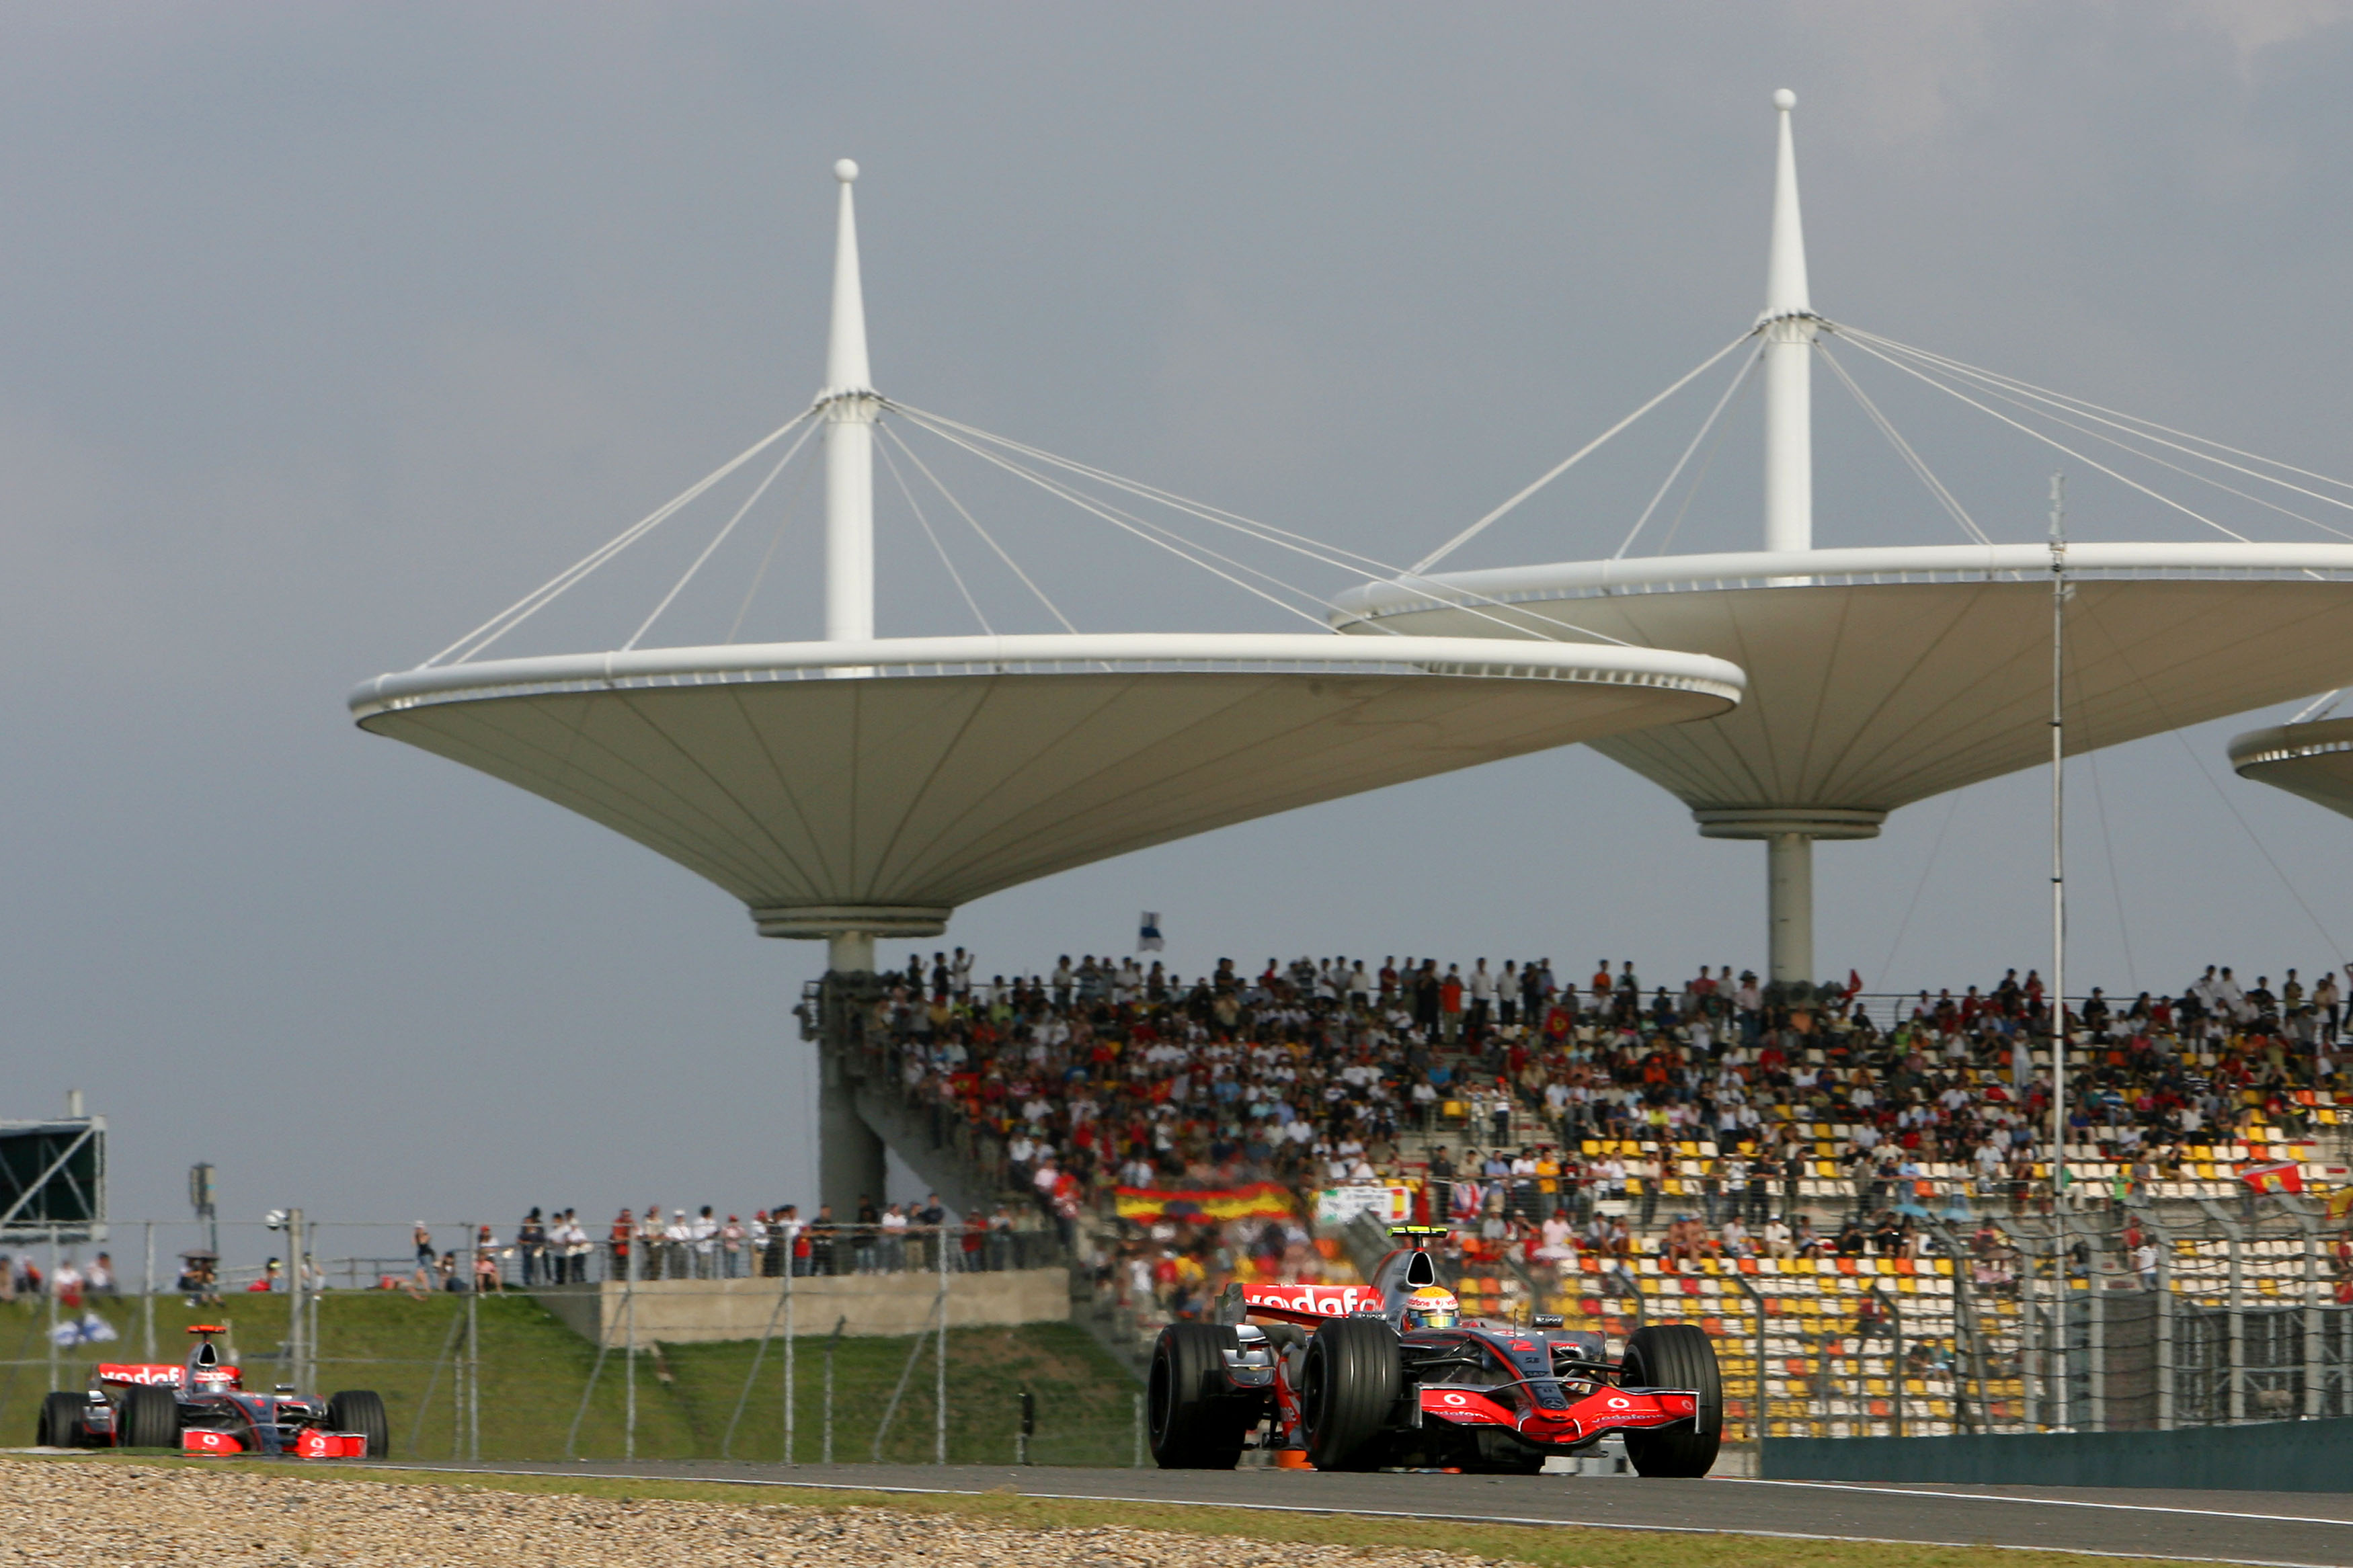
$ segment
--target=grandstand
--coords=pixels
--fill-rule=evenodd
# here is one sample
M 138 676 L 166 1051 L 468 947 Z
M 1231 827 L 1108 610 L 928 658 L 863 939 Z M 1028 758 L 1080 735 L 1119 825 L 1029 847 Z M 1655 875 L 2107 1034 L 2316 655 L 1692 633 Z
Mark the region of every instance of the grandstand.
M 1076 971 L 976 984 L 941 964 L 900 973 L 871 1019 L 869 1076 L 900 1084 L 915 1133 L 985 1188 L 1031 1193 L 1063 1214 L 1095 1262 L 1103 1320 L 1129 1337 L 1202 1307 L 1228 1278 L 1345 1278 L 1383 1244 L 1375 1219 L 1313 1237 L 1303 1224 L 1186 1219 L 1181 1204 L 1139 1224 L 1120 1194 L 1151 1184 L 1207 1194 L 1276 1181 L 1303 1217 L 1335 1194 L 1395 1194 L 1415 1216 L 1457 1219 L 1445 1264 L 1470 1312 L 1510 1319 L 1546 1310 L 1620 1338 L 1642 1321 L 1696 1321 L 1719 1336 L 1741 1431 L 1766 1432 L 1787 1436 L 2127 1427 L 2353 1411 L 2342 1372 L 2353 1337 L 2353 1243 L 2329 1254 L 2317 1194 L 2348 1183 L 2353 1101 L 2333 1062 L 2332 1002 L 2205 982 L 2116 1016 L 2093 996 L 2072 1007 L 2081 1062 L 2059 1203 L 2049 1162 L 2004 1117 L 2041 1135 L 2050 1061 L 2015 1050 L 2038 1037 L 2035 982 L 1905 1008 L 1901 999 L 1823 993 L 1794 1002 L 1692 982 L 1679 998 L 1521 992 L 1513 1024 L 1490 1021 L 1440 984 L 1436 1029 L 1424 1030 L 1423 983 L 1444 967 L 1301 963 L 1193 982 L 1091 959 Z M 1570 1079 L 1641 1085 L 1636 1107 L 1562 1093 Z M 1503 1172 L 1469 1168 L 1469 1149 L 1521 1151 Z

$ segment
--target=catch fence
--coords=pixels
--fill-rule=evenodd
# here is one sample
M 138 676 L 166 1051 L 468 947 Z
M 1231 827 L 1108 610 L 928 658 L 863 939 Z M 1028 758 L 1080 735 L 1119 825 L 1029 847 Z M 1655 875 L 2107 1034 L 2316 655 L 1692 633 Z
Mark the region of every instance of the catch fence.
M 100 1362 L 180 1362 L 192 1324 L 220 1324 L 224 1350 L 251 1389 L 290 1384 L 309 1394 L 369 1387 L 386 1400 L 395 1456 L 440 1459 L 601 1458 L 991 1463 L 1124 1464 L 1134 1462 L 1139 1412 L 1133 1382 L 1082 1331 L 1060 1321 L 1003 1326 L 965 1325 L 949 1306 L 950 1287 L 970 1274 L 1038 1269 L 1062 1260 L 1052 1232 L 1017 1232 L 967 1250 L 964 1230 L 902 1232 L 840 1226 L 833 1254 L 803 1255 L 798 1271 L 743 1275 L 712 1291 L 758 1299 L 744 1338 L 675 1342 L 637 1329 L 630 1303 L 697 1293 L 691 1265 L 674 1275 L 638 1248 L 619 1255 L 619 1278 L 521 1289 L 515 1258 L 461 1246 L 448 1288 L 425 1288 L 380 1261 L 406 1262 L 380 1243 L 403 1226 L 315 1226 L 290 1215 L 306 1240 L 361 1241 L 346 1258 L 318 1255 L 308 1270 L 280 1268 L 274 1290 L 226 1288 L 257 1271 L 241 1265 L 209 1281 L 168 1266 L 105 1292 L 26 1291 L 0 1303 L 0 1433 L 28 1442 L 46 1393 L 84 1387 Z M 816 1309 L 863 1272 L 893 1297 L 917 1297 L 906 1329 L 887 1332 Z M 221 1247 L 206 1236 L 185 1250 L 244 1256 L 287 1243 L 287 1233 L 241 1237 L 225 1224 Z M 595 1312 L 617 1301 L 624 1331 L 612 1337 L 579 1332 L 572 1302 Z M 49 1284 L 72 1254 L 16 1239 Z M 111 1233 L 143 1256 L 145 1226 L 116 1224 Z M 159 1225 L 165 1258 L 189 1238 Z M 432 1227 L 439 1240 L 480 1234 L 468 1226 Z

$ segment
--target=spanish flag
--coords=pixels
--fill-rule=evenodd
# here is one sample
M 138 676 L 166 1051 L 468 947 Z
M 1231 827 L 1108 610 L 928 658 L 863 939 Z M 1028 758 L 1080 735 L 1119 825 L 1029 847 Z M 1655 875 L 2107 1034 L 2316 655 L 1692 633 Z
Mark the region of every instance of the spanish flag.
M 1162 1217 L 1219 1222 L 1241 1219 L 1287 1217 L 1295 1208 L 1289 1192 L 1277 1182 L 1262 1182 L 1230 1190 L 1171 1191 L 1123 1187 L 1113 1190 L 1118 1217 L 1141 1222 Z
M 2244 1166 L 2239 1173 L 2254 1192 L 2261 1194 L 2301 1194 L 2304 1190 L 2301 1165 L 2291 1163 Z

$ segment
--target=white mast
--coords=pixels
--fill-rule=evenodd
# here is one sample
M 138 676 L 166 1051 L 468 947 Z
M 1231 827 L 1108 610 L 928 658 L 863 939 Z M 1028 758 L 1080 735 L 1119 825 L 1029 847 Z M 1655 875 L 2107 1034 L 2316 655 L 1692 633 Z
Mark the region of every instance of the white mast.
M 1812 543 L 1812 458 L 1810 434 L 1810 370 L 1814 330 L 1797 179 L 1791 113 L 1797 95 L 1785 88 L 1775 92 L 1778 133 L 1766 306 L 1758 322 L 1764 333 L 1765 439 L 1765 544 L 1771 551 L 1810 551 Z M 1812 930 L 1812 837 L 1799 822 L 1761 824 L 1768 855 L 1768 979 L 1787 983 L 1814 981 Z M 1775 578 L 1776 584 L 1803 584 L 1804 576 Z
M 845 157 L 833 166 L 839 184 L 838 229 L 826 384 L 818 398 L 824 404 L 826 472 L 826 640 L 865 641 L 874 637 L 873 504 L 873 432 L 880 407 L 871 383 L 852 190 L 859 165 Z
M 1778 142 L 1766 306 L 1760 321 L 1765 329 L 1766 549 L 1777 551 L 1809 550 L 1812 544 L 1812 472 L 1810 432 L 1810 359 L 1815 329 L 1810 296 L 1797 177 L 1791 115 L 1797 96 L 1786 88 L 1773 95 L 1778 116 Z

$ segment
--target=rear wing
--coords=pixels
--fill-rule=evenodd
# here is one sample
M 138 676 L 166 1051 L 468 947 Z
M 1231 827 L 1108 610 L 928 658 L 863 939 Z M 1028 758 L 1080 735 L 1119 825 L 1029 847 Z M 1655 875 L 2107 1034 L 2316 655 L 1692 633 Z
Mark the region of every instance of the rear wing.
M 1219 1304 L 1219 1321 L 1240 1323 L 1245 1316 L 1255 1316 L 1309 1326 L 1355 1314 L 1381 1311 L 1385 1301 L 1378 1289 L 1366 1285 L 1251 1284 L 1229 1283 Z

